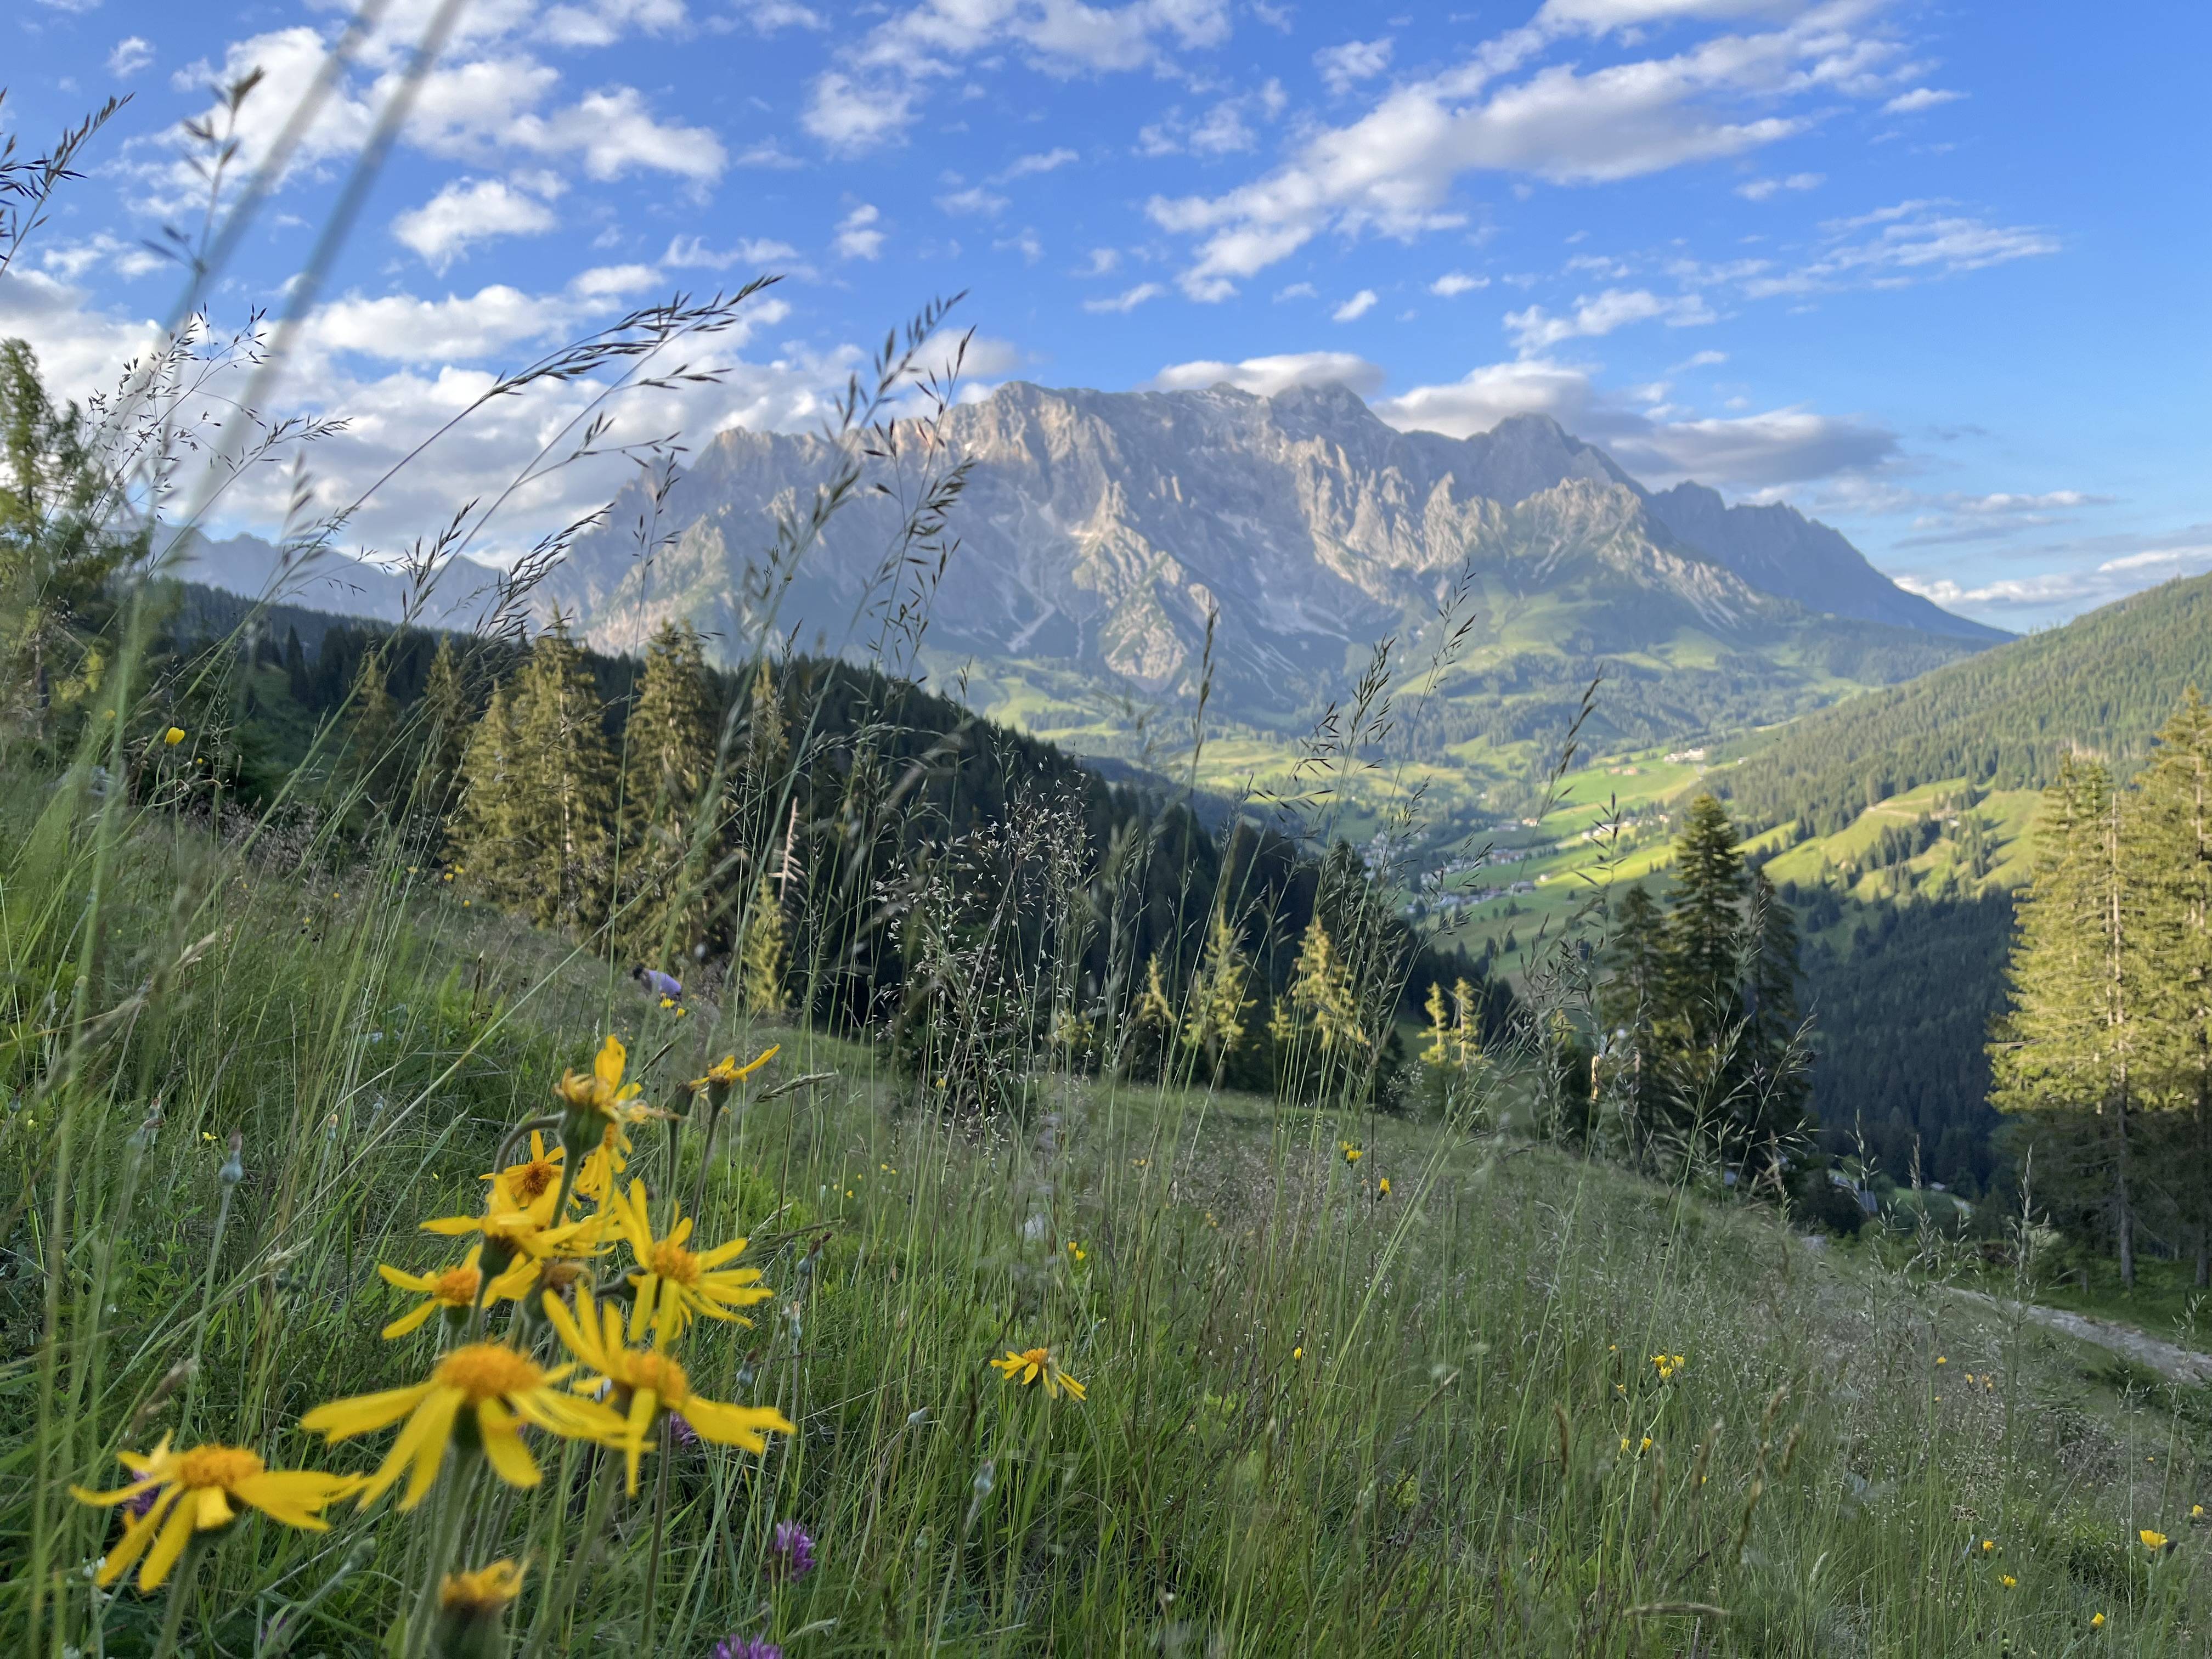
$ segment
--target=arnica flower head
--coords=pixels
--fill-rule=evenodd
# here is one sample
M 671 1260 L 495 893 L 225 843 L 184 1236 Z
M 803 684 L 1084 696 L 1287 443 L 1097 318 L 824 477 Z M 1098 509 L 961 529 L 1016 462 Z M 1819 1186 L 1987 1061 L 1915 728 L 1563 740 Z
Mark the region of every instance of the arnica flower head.
M 568 1363 L 549 1370 L 503 1342 L 477 1342 L 456 1347 L 440 1358 L 428 1379 L 416 1385 L 344 1399 L 316 1407 L 303 1417 L 301 1426 L 333 1443 L 407 1420 L 380 1468 L 362 1485 L 360 1504 L 370 1504 L 412 1469 L 399 1509 L 412 1510 L 432 1488 L 447 1447 L 465 1418 L 488 1462 L 503 1481 L 518 1487 L 535 1487 L 542 1475 L 519 1430 L 525 1422 L 565 1437 L 617 1444 L 625 1436 L 624 1422 L 603 1405 L 575 1398 L 556 1386 L 575 1369 Z
M 563 1103 L 561 1139 L 572 1156 L 580 1157 L 601 1145 L 606 1127 L 621 1126 L 633 1120 L 629 1109 L 642 1091 L 640 1085 L 623 1082 L 627 1058 L 627 1048 L 611 1033 L 605 1040 L 589 1074 L 566 1070 L 553 1092 Z
M 795 1582 L 811 1571 L 816 1565 L 814 1541 L 798 1522 L 778 1522 L 773 1528 L 769 1554 L 770 1570 L 785 1579 Z
M 504 1650 L 501 1626 L 507 1610 L 521 1595 L 525 1569 L 511 1559 L 502 1559 L 481 1569 L 449 1574 L 441 1580 L 438 1613 L 430 1644 L 434 1659 L 491 1659 Z
M 695 1093 L 706 1093 L 711 1105 L 719 1109 L 735 1085 L 753 1075 L 780 1053 L 780 1045 L 773 1045 L 750 1061 L 740 1066 L 732 1053 L 711 1066 L 702 1076 L 691 1080 L 689 1085 Z
M 514 1208 L 502 1204 L 495 1186 L 489 1206 L 482 1215 L 436 1218 L 421 1224 L 423 1230 L 447 1237 L 481 1235 L 485 1265 L 501 1273 L 516 1257 L 549 1258 L 556 1255 L 591 1254 L 598 1249 L 605 1219 L 597 1214 L 573 1221 L 556 1223 L 553 1213 L 557 1191 L 548 1191 L 525 1208 Z
M 1389 1177 L 1385 1176 L 1379 1180 L 1377 1190 L 1377 1200 L 1391 1196 L 1391 1184 Z
M 2014 1576 L 2008 1574 L 2002 1576 L 2000 1581 L 2003 1588 L 2009 1589 L 2016 1588 L 2018 1580 Z
M 617 1193 L 611 1200 L 611 1212 L 629 1245 L 640 1271 L 628 1276 L 636 1292 L 630 1319 L 630 1340 L 641 1340 L 649 1327 L 663 1346 L 679 1334 L 695 1315 L 747 1325 L 751 1322 L 731 1310 L 767 1300 L 774 1292 L 762 1285 L 758 1270 L 726 1267 L 747 1249 L 748 1240 L 741 1237 L 702 1252 L 686 1248 L 694 1223 L 678 1211 L 676 1219 L 665 1236 L 653 1236 L 643 1183 L 633 1182 L 626 1197 Z
M 1682 1369 L 1686 1363 L 1685 1357 L 1679 1355 L 1656 1354 L 1650 1357 L 1660 1381 L 1668 1381 Z
M 2099 1612 L 2092 1616 L 2089 1621 L 2091 1629 L 2101 1629 L 2106 1622 L 2106 1617 L 2104 1613 Z
M 71 1486 L 70 1493 L 82 1503 L 102 1507 L 124 1506 L 131 1516 L 118 1544 L 108 1552 L 95 1577 L 103 1588 L 125 1574 L 143 1556 L 137 1583 L 144 1592 L 160 1588 L 195 1534 L 219 1530 L 235 1518 L 234 1499 L 292 1527 L 309 1530 L 327 1530 L 319 1511 L 362 1485 L 358 1477 L 337 1476 L 314 1471 L 272 1471 L 250 1449 L 213 1443 L 175 1453 L 166 1434 L 149 1454 L 120 1453 L 119 1459 L 136 1478 L 112 1492 L 98 1492 Z
M 2139 1539 L 2147 1549 L 2155 1553 L 2170 1548 L 2170 1540 L 2166 1535 L 2153 1529 L 2145 1528 L 2139 1531 Z
M 579 1291 L 574 1315 L 556 1297 L 545 1298 L 545 1313 L 570 1352 L 592 1373 L 571 1385 L 578 1392 L 597 1393 L 605 1385 L 613 1413 L 621 1414 L 619 1431 L 611 1441 L 626 1452 L 629 1492 L 638 1491 L 638 1463 L 664 1413 L 679 1413 L 697 1437 L 756 1453 L 765 1451 L 767 1432 L 794 1433 L 796 1426 L 774 1407 L 750 1407 L 708 1400 L 692 1393 L 683 1366 L 664 1349 L 634 1348 L 623 1344 L 622 1314 L 617 1305 L 597 1304 L 587 1291 Z
M 783 1650 L 781 1646 L 760 1638 L 732 1637 L 717 1642 L 713 1659 L 783 1659 Z
M 566 1150 L 557 1144 L 548 1149 L 542 1131 L 534 1130 L 530 1133 L 530 1159 L 486 1174 L 480 1178 L 492 1183 L 492 1201 L 504 1207 L 526 1211 L 559 1186 Z
M 422 1275 L 411 1274 L 386 1264 L 378 1264 L 378 1273 L 389 1285 L 422 1296 L 425 1300 L 382 1328 L 385 1340 L 395 1340 L 418 1328 L 441 1310 L 458 1319 L 465 1319 L 483 1297 L 486 1305 L 501 1300 L 519 1300 L 532 1286 L 537 1276 L 538 1263 L 527 1255 L 520 1257 L 486 1288 L 480 1265 L 483 1246 L 472 1247 L 459 1266 Z
M 184 729 L 173 726 L 167 729 L 163 734 L 163 742 L 166 746 L 174 747 L 182 743 L 187 735 Z
M 1017 1386 L 1028 1386 L 1042 1381 L 1048 1398 L 1056 1400 L 1063 1390 L 1073 1399 L 1079 1401 L 1086 1397 L 1086 1387 L 1059 1368 L 1048 1348 L 1041 1346 L 1018 1352 L 1009 1349 L 1004 1358 L 994 1358 L 988 1363 L 1000 1370 L 1007 1382 Z
M 1347 1140 L 1340 1141 L 1340 1151 L 1346 1164 L 1356 1164 L 1364 1155 L 1364 1151 L 1354 1144 Z

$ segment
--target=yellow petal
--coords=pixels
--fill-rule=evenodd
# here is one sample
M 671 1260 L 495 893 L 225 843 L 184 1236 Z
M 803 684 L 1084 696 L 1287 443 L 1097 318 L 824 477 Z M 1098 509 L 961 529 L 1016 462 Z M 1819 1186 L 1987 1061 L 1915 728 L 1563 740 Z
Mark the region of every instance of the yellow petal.
M 286 1525 L 306 1530 L 327 1530 L 329 1523 L 316 1512 L 362 1484 L 357 1478 L 331 1475 L 319 1471 L 269 1471 L 239 1482 L 235 1494 L 243 1501 Z
M 173 1506 L 167 1522 L 139 1573 L 138 1583 L 142 1591 L 153 1591 L 164 1582 L 193 1534 L 196 1505 L 189 1502 L 179 1502 Z
M 108 1553 L 96 1580 L 104 1588 L 128 1572 L 155 1536 L 165 1516 L 181 1494 L 181 1489 L 173 1486 L 163 1492 L 145 1514 L 132 1520 L 113 1549 Z
M 196 1530 L 214 1530 L 225 1525 L 236 1517 L 223 1488 L 212 1486 L 197 1489 Z
M 334 1442 L 386 1427 L 408 1415 L 438 1387 L 433 1381 L 408 1387 L 348 1398 L 315 1407 L 302 1417 L 300 1425 L 308 1431 L 324 1434 L 328 1442 Z
M 515 1426 L 515 1418 L 495 1402 L 487 1401 L 477 1408 L 482 1444 L 488 1462 L 501 1479 L 511 1486 L 526 1489 L 538 1486 L 542 1478 L 539 1469 Z
M 434 1300 L 426 1299 L 411 1310 L 392 1322 L 383 1328 L 380 1334 L 385 1340 L 395 1340 L 420 1328 L 438 1310 L 441 1304 Z
M 626 1048 L 617 1037 L 610 1033 L 594 1061 L 594 1073 L 599 1080 L 611 1090 L 620 1085 L 626 1061 Z
M 779 1411 L 772 1407 L 750 1407 L 695 1398 L 687 1402 L 684 1419 L 704 1438 L 719 1443 L 736 1445 L 757 1454 L 766 1449 L 766 1432 L 795 1433 L 795 1426 Z

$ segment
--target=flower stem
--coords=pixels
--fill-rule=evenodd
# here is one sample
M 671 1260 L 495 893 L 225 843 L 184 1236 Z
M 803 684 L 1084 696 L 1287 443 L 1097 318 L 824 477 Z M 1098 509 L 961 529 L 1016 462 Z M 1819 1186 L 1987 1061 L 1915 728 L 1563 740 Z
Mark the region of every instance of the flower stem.
M 204 1547 L 200 1537 L 195 1534 L 173 1569 L 162 1628 L 153 1653 L 153 1659 L 170 1659 L 177 1643 L 186 1604 L 196 1581 L 194 1569 Z

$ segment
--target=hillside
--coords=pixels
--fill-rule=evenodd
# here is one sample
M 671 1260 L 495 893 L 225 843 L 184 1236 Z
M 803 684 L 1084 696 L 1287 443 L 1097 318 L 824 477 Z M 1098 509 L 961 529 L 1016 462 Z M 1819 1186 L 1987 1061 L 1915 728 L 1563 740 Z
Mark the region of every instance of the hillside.
M 1936 781 L 1964 778 L 2002 791 L 2041 787 L 2063 753 L 2079 749 L 2105 756 L 2124 773 L 2148 752 L 2151 737 L 2189 685 L 2212 686 L 2212 576 L 2178 580 L 2143 592 L 2048 631 L 2021 638 L 1899 686 L 1858 697 L 1768 734 L 1718 784 L 1740 817 L 1760 827 L 1798 819 L 1822 836 L 1843 830 L 1872 804 Z

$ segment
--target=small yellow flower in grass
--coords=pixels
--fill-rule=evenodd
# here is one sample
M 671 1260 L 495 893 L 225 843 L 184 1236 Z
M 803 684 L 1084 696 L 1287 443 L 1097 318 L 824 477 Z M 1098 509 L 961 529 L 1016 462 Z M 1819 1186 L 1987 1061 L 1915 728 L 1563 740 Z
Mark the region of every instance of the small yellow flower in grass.
M 503 1650 L 501 1626 L 508 1607 L 520 1596 L 525 1569 L 511 1559 L 502 1559 L 482 1569 L 445 1575 L 440 1586 L 438 1614 L 430 1644 L 435 1659 L 487 1659 Z
M 1671 1380 L 1686 1364 L 1685 1357 L 1678 1354 L 1670 1355 L 1656 1353 L 1650 1357 L 1658 1377 L 1662 1382 Z
M 359 1486 L 360 1479 L 309 1471 L 272 1471 L 250 1449 L 211 1443 L 181 1453 L 172 1451 L 167 1434 L 149 1454 L 119 1453 L 120 1460 L 136 1479 L 112 1492 L 97 1492 L 73 1486 L 69 1490 L 81 1502 L 97 1506 L 131 1505 L 137 1510 L 115 1547 L 107 1553 L 95 1579 L 101 1587 L 114 1583 L 144 1556 L 138 1580 L 142 1591 L 159 1589 L 196 1533 L 217 1530 L 234 1520 L 234 1498 L 295 1528 L 327 1530 L 318 1511 Z
M 1340 1141 L 1340 1151 L 1346 1164 L 1356 1164 L 1364 1155 L 1363 1150 L 1349 1140 Z
M 173 726 L 166 730 L 163 735 L 163 741 L 166 746 L 173 748 L 183 742 L 187 735 L 184 729 Z
M 2008 1589 L 2017 1587 L 2017 1580 L 2014 1576 L 2007 1574 L 2001 1577 L 2001 1583 L 2003 1587 Z
M 2190 1518 L 2193 1521 L 2201 1522 L 2206 1517 L 2206 1511 L 2203 1504 L 2193 1504 L 2190 1512 Z
M 1302 1346 L 1293 1347 L 1291 1357 L 1294 1360 L 1302 1360 L 1304 1357 L 1304 1350 Z
M 415 1331 L 441 1310 L 464 1316 L 477 1306 L 480 1292 L 486 1291 L 480 1267 L 482 1245 L 472 1247 L 459 1266 L 422 1275 L 411 1274 L 386 1264 L 378 1264 L 379 1275 L 395 1287 L 417 1293 L 425 1298 L 419 1305 L 386 1326 L 380 1334 L 392 1340 Z M 537 1276 L 537 1261 L 525 1255 L 490 1284 L 485 1297 L 486 1304 L 518 1299 L 527 1291 Z
M 530 1159 L 488 1174 L 480 1178 L 493 1183 L 494 1200 L 507 1208 L 526 1210 L 559 1186 L 566 1150 L 557 1144 L 548 1150 L 541 1131 L 532 1130 L 530 1136 Z
M 678 1210 L 669 1231 L 659 1238 L 653 1235 L 643 1183 L 633 1182 L 626 1198 L 617 1193 L 610 1201 L 610 1208 L 641 1269 L 628 1277 L 636 1291 L 629 1323 L 631 1340 L 641 1340 L 649 1326 L 654 1331 L 656 1342 L 664 1346 L 679 1334 L 695 1315 L 750 1325 L 732 1310 L 768 1299 L 774 1292 L 762 1285 L 758 1270 L 725 1266 L 744 1254 L 749 1240 L 741 1237 L 701 1252 L 686 1248 L 694 1224 Z
M 1001 1371 L 1007 1382 L 1020 1387 L 1042 1382 L 1048 1397 L 1056 1400 L 1063 1390 L 1074 1401 L 1085 1399 L 1086 1387 L 1060 1370 L 1046 1346 L 1018 1352 L 1009 1349 L 1005 1358 L 994 1359 L 988 1363 Z
M 574 1370 L 569 1363 L 549 1370 L 518 1350 L 498 1342 L 477 1342 L 457 1347 L 440 1358 L 428 1380 L 415 1385 L 333 1401 L 308 1412 L 301 1425 L 333 1443 L 406 1421 L 383 1463 L 362 1487 L 361 1504 L 372 1504 L 411 1469 L 411 1475 L 398 1509 L 416 1508 L 433 1486 L 447 1446 L 466 1415 L 468 1431 L 500 1479 L 516 1487 L 538 1486 L 541 1474 L 519 1430 L 525 1422 L 569 1438 L 617 1444 L 623 1431 L 623 1420 L 602 1405 L 575 1398 L 555 1386 Z
M 750 1061 L 742 1066 L 736 1061 L 734 1054 L 728 1054 L 708 1068 L 705 1074 L 691 1081 L 689 1086 L 696 1092 L 720 1090 L 726 1091 L 757 1072 L 780 1052 L 780 1045 L 773 1045 Z
M 1652 1437 L 1645 1436 L 1642 1439 L 1639 1448 L 1639 1453 L 1650 1450 L 1654 1443 Z
M 1387 1199 L 1391 1194 L 1391 1184 L 1389 1177 L 1385 1176 L 1380 1179 L 1377 1190 L 1377 1199 Z
M 2170 1541 L 2166 1535 L 2153 1529 L 2139 1529 L 2139 1539 L 2146 1548 L 2154 1553 L 2169 1548 Z
M 2106 1622 L 2106 1616 L 2101 1611 L 2092 1616 L 2089 1621 L 2091 1629 L 2101 1629 Z
M 640 1458 L 666 1413 L 676 1411 L 701 1438 L 757 1453 L 765 1451 L 767 1432 L 795 1433 L 795 1427 L 778 1409 L 709 1401 L 691 1393 L 684 1367 L 665 1350 L 630 1347 L 624 1345 L 622 1312 L 617 1305 L 597 1304 L 587 1291 L 579 1290 L 574 1316 L 555 1297 L 545 1298 L 545 1313 L 571 1354 L 592 1373 L 570 1385 L 579 1392 L 595 1392 L 610 1384 L 610 1406 L 624 1419 L 619 1443 L 626 1455 L 629 1493 L 637 1493 Z
M 1946 1356 L 1938 1355 L 1935 1362 L 1936 1365 L 1941 1366 L 1948 1364 L 1948 1359 Z
M 620 1040 L 611 1033 L 605 1040 L 589 1074 L 566 1070 L 553 1092 L 564 1104 L 561 1137 L 562 1145 L 578 1157 L 600 1143 L 606 1127 L 621 1127 L 635 1119 L 627 1109 L 642 1091 L 640 1084 L 623 1082 L 628 1051 Z
M 1993 1540 L 1985 1538 L 1982 1540 L 1980 1547 L 1983 1553 L 1987 1554 L 1994 1553 L 1998 1547 Z
M 1087 1259 L 1087 1254 L 1075 1241 L 1067 1241 L 1066 1248 L 1073 1261 L 1079 1263 Z

